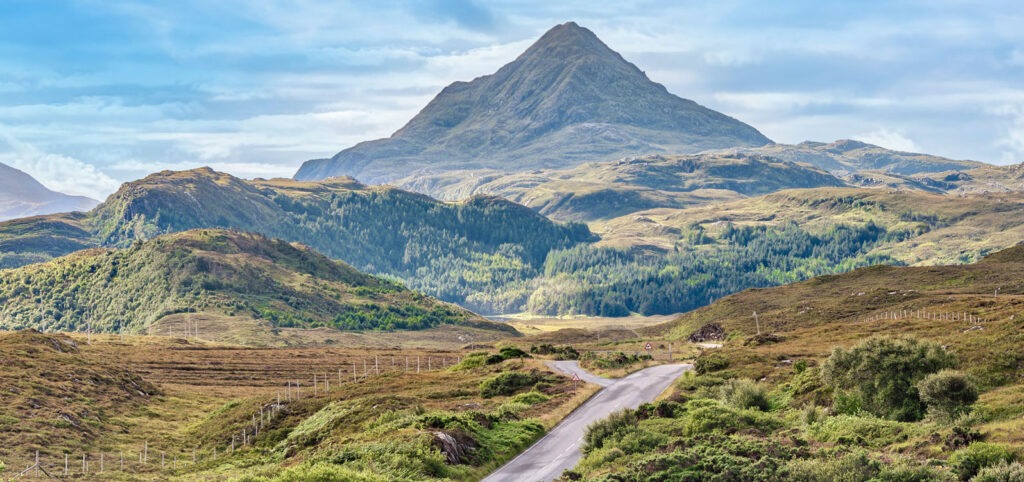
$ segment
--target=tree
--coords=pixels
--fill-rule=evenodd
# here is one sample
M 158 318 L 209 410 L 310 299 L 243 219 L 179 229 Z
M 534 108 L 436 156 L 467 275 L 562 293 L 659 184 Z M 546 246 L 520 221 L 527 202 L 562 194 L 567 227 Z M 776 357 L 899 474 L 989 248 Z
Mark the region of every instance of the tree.
M 922 419 L 926 408 L 918 393 L 917 384 L 928 375 L 954 366 L 955 359 L 940 346 L 933 343 L 912 338 L 872 338 L 861 343 L 851 349 L 835 348 L 822 367 L 822 381 L 835 390 L 837 399 L 855 398 L 856 403 L 851 404 L 879 417 L 902 421 L 916 421 Z
M 944 370 L 937 373 L 929 375 L 922 380 L 917 386 L 921 400 L 925 403 L 930 413 L 946 420 L 954 420 L 959 416 L 969 412 L 973 403 L 978 400 L 978 392 L 975 386 L 962 374 L 951 370 Z

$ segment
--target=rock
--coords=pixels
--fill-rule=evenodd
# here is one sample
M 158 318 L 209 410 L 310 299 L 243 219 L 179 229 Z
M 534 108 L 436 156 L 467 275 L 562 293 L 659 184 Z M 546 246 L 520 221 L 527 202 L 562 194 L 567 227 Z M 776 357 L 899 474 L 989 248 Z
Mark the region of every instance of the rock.
M 689 336 L 688 341 L 692 343 L 699 343 L 711 341 L 724 341 L 726 337 L 724 330 L 720 324 L 716 323 L 707 323 Z

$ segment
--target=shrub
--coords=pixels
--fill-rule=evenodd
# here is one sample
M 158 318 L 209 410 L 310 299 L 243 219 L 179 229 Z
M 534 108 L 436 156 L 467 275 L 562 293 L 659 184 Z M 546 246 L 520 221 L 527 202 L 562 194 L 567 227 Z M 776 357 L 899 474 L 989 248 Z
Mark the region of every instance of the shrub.
M 484 398 L 490 398 L 496 396 L 510 395 L 523 388 L 534 384 L 542 380 L 541 376 L 534 372 L 525 373 L 521 372 L 505 372 L 480 383 L 480 396 Z
M 714 400 L 700 399 L 690 401 L 685 404 L 685 413 L 682 417 L 684 434 L 690 436 L 715 432 L 727 434 L 731 434 L 751 429 L 764 433 L 769 433 L 782 426 L 781 420 L 773 416 L 759 411 L 746 409 L 737 409 Z
M 1003 461 L 997 465 L 991 466 L 981 469 L 975 477 L 971 479 L 971 482 L 1024 482 L 1024 465 L 1018 462 L 1010 463 Z
M 807 404 L 802 410 L 800 414 L 801 422 L 803 425 L 808 426 L 822 421 L 828 417 L 828 414 L 824 408 L 811 404 Z
M 891 463 L 883 466 L 882 470 L 878 475 L 871 479 L 871 482 L 931 482 L 954 481 L 955 477 L 946 470 L 931 466 L 909 461 L 903 461 L 898 463 Z
M 925 408 L 915 385 L 926 376 L 954 365 L 954 358 L 940 346 L 930 342 L 907 338 L 872 338 L 848 350 L 837 347 L 823 365 L 821 372 L 823 382 L 841 395 L 848 389 L 849 395 L 855 397 L 857 403 L 850 403 L 877 416 L 902 421 L 917 421 L 924 417 Z
M 929 412 L 941 419 L 948 420 L 953 420 L 971 410 L 971 406 L 978 400 L 978 392 L 975 386 L 962 374 L 947 369 L 927 376 L 917 385 L 920 397 L 927 407 Z
M 720 388 L 720 400 L 736 408 L 743 409 L 751 408 L 763 411 L 768 411 L 772 407 L 767 395 L 766 389 L 750 379 L 734 379 L 726 382 Z
M 623 410 L 612 413 L 609 417 L 595 422 L 588 427 L 584 439 L 583 453 L 587 454 L 596 449 L 601 449 L 604 445 L 605 441 L 617 433 L 634 426 L 639 422 L 635 411 L 631 410 Z
M 740 435 L 726 436 L 711 434 L 695 437 L 671 451 L 649 451 L 630 461 L 620 474 L 613 474 L 602 480 L 657 481 L 737 481 L 752 482 L 785 480 L 781 476 L 781 467 L 795 455 L 792 448 L 771 439 L 750 437 Z
M 522 350 L 518 348 L 514 347 L 503 347 L 499 350 L 499 354 L 504 360 L 515 358 L 532 358 L 529 354 Z
M 837 458 L 813 459 L 796 459 L 787 463 L 784 470 L 787 474 L 786 480 L 797 482 L 845 481 L 861 481 L 868 480 L 877 475 L 881 469 L 881 463 L 868 457 L 867 452 L 859 451 Z
M 509 400 L 509 402 L 526 404 L 527 405 L 532 405 L 550 400 L 550 397 L 538 391 L 531 391 L 516 395 Z
M 904 441 L 910 438 L 906 431 L 915 427 L 913 425 L 869 416 L 864 417 L 849 415 L 837 415 L 810 426 L 808 430 L 809 435 L 822 442 L 870 447 L 881 447 Z
M 949 464 L 961 481 L 968 481 L 980 472 L 983 468 L 1016 461 L 1015 454 L 1005 447 L 1000 445 L 980 442 L 976 442 L 952 454 L 949 459 Z
M 722 354 L 715 352 L 704 352 L 695 360 L 694 369 L 700 376 L 708 373 L 725 369 L 729 366 L 729 360 Z
M 543 344 L 538 346 L 537 345 L 531 346 L 530 352 L 533 354 L 546 355 L 554 355 L 557 360 L 578 360 L 580 357 L 580 353 L 573 347 L 569 345 L 561 346 L 561 347 L 550 344 Z

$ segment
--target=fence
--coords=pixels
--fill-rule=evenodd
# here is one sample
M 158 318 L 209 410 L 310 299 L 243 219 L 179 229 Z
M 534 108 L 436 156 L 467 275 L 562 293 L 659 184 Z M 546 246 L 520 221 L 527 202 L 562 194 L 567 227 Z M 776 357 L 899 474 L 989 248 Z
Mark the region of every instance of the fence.
M 152 448 L 147 440 L 135 451 L 121 451 L 114 453 L 93 451 L 85 454 L 47 454 L 36 451 L 27 458 L 29 462 L 21 464 L 24 469 L 8 468 L 12 480 L 37 480 L 71 478 L 87 478 L 102 479 L 104 474 L 112 473 L 129 474 L 151 474 L 157 471 L 176 470 L 213 461 L 255 444 L 260 434 L 270 425 L 293 403 L 310 398 L 327 397 L 333 392 L 337 392 L 345 382 L 360 383 L 389 372 L 414 373 L 443 370 L 461 362 L 461 356 L 385 356 L 375 355 L 372 360 L 363 358 L 361 364 L 354 361 L 347 367 L 336 366 L 330 372 L 320 367 L 305 380 L 287 379 L 273 397 L 259 404 L 259 410 L 252 413 L 249 422 L 222 441 L 205 448 L 196 445 L 190 449 L 172 448 Z M 332 381 L 336 381 L 332 391 Z
M 930 311 L 926 309 L 903 309 L 899 310 L 889 310 L 878 313 L 874 313 L 863 318 L 861 322 L 870 322 L 886 320 L 895 320 L 912 318 L 939 321 L 957 321 L 966 322 L 972 325 L 978 325 L 986 323 L 990 321 L 967 311 Z

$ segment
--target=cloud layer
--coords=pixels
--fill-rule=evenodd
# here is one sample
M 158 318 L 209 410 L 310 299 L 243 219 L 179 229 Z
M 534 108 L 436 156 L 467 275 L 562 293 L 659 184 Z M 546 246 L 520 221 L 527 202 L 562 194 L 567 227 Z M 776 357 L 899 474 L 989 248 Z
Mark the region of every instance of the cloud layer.
M 206 165 L 246 177 L 290 176 L 303 160 L 330 155 L 357 142 L 390 135 L 446 84 L 487 74 L 510 61 L 549 27 L 571 19 L 595 31 L 604 41 L 673 92 L 746 121 L 778 142 L 856 138 L 889 147 L 999 163 L 1024 162 L 1024 29 L 1024 11 L 1013 1 L 786 2 L 768 7 L 756 1 L 694 2 L 630 1 L 617 3 L 453 0 L 374 2 L 251 0 L 151 2 L 82 0 L 70 2 L 6 2 L 0 5 L 0 139 L 7 139 L 0 160 L 34 175 L 52 188 L 102 199 L 121 183 L 154 171 Z

